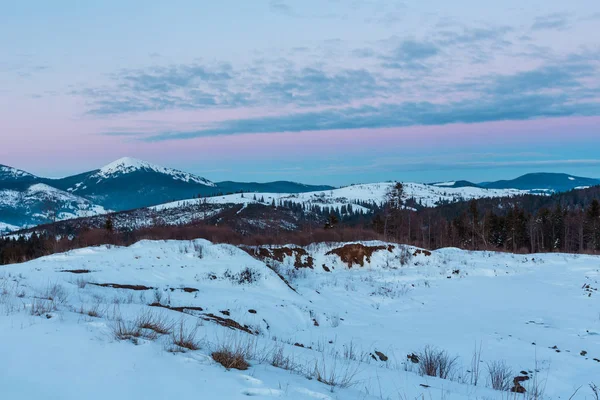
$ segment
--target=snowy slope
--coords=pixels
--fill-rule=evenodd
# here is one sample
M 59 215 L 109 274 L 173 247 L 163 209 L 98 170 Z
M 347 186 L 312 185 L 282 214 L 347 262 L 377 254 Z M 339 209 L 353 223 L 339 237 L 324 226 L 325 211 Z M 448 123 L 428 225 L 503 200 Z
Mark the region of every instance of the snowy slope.
M 30 186 L 24 190 L 0 190 L 0 222 L 6 224 L 17 226 L 30 226 L 49 222 L 53 220 L 64 220 L 74 218 L 104 214 L 108 212 L 101 206 L 94 204 L 86 199 L 44 184 L 39 183 Z
M 367 211 L 367 208 L 356 204 L 367 203 L 381 205 L 385 200 L 386 193 L 393 187 L 395 183 L 378 183 L 355 185 L 332 190 L 294 194 L 268 193 L 249 193 L 210 197 L 201 199 L 193 199 L 173 202 L 153 207 L 153 209 L 160 210 L 177 207 L 199 201 L 214 204 L 238 204 L 259 203 L 264 199 L 264 204 L 271 204 L 274 199 L 277 205 L 281 201 L 290 201 L 301 204 L 323 206 L 338 208 L 344 205 L 352 204 L 355 210 Z M 451 188 L 417 183 L 404 183 L 404 200 L 413 199 L 418 203 L 427 207 L 433 207 L 443 203 L 489 197 L 499 197 L 521 195 L 530 192 L 512 189 L 485 189 L 474 187 Z
M 23 179 L 34 179 L 35 177 L 34 175 L 18 169 L 0 164 L 0 182 L 15 181 Z
M 264 398 L 315 399 L 524 399 L 532 397 L 496 391 L 489 388 L 487 364 L 503 360 L 511 370 L 510 380 L 524 370 L 531 379 L 523 383 L 530 395 L 536 385 L 547 399 L 569 398 L 580 386 L 579 399 L 593 398 L 587 384 L 600 381 L 600 334 L 599 303 L 600 257 L 551 254 L 528 256 L 447 249 L 432 252 L 379 242 L 318 244 L 303 248 L 247 248 L 260 255 L 258 260 L 239 248 L 201 241 L 140 242 L 128 248 L 89 248 L 55 255 L 18 265 L 4 266 L 0 273 L 0 362 L 10 366 L 0 374 L 1 393 L 8 398 L 80 399 L 183 398 L 226 399 Z M 173 346 L 170 335 L 119 341 L 113 334 L 119 320 L 126 325 L 149 313 L 195 334 L 199 350 L 171 353 Z M 450 380 L 419 375 L 419 365 L 407 360 L 407 354 L 418 353 L 426 346 L 435 346 L 459 357 Z M 222 345 L 243 347 L 249 354 L 250 370 L 226 370 L 211 359 L 210 354 Z M 349 387 L 333 387 L 318 381 L 316 370 L 338 382 L 348 376 Z M 474 349 L 480 349 L 478 385 L 472 385 L 472 358 Z M 363 251 L 362 255 L 349 258 L 348 246 Z M 117 289 L 115 284 L 132 286 Z
M 19 230 L 20 228 L 20 227 L 13 225 L 8 224 L 1 222 L 0 223 L 0 235 L 14 231 Z

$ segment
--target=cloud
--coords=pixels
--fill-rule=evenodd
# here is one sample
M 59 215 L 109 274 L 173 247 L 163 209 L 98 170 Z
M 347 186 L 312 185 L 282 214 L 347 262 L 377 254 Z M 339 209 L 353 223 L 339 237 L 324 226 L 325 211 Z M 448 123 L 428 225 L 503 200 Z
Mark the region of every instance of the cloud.
M 297 15 L 292 8 L 292 7 L 287 4 L 282 0 L 271 0 L 269 4 L 269 8 L 274 12 L 280 14 L 288 16 L 295 16 Z
M 441 50 L 435 43 L 428 41 L 421 41 L 413 39 L 405 39 L 395 46 L 391 52 L 381 57 L 383 61 L 382 66 L 385 68 L 393 69 L 420 70 L 427 70 L 428 68 L 426 62 L 430 59 L 440 54 Z
M 419 41 L 410 39 L 404 41 L 396 48 L 394 56 L 398 60 L 407 62 L 424 60 L 437 55 L 440 51 L 440 48 L 436 45 L 432 43 L 424 41 Z
M 564 13 L 555 13 L 544 16 L 537 17 L 534 22 L 531 28 L 533 30 L 564 30 L 569 28 L 569 18 L 568 14 Z
M 232 108 L 246 106 L 294 105 L 302 107 L 311 106 L 327 106 L 347 104 L 356 99 L 364 99 L 377 97 L 386 98 L 388 94 L 397 89 L 397 83 L 365 69 L 340 69 L 329 71 L 322 67 L 310 67 L 298 68 L 293 63 L 285 61 L 281 67 L 273 68 L 273 64 L 238 70 L 234 70 L 230 65 L 223 65 L 218 68 L 211 68 L 200 65 L 182 65 L 167 67 L 156 67 L 140 70 L 123 71 L 112 76 L 116 84 L 110 87 L 101 89 L 86 89 L 73 92 L 89 99 L 91 104 L 90 114 L 105 115 L 162 110 L 181 109 Z
M 293 132 L 356 129 L 370 129 L 415 126 L 442 125 L 460 123 L 479 123 L 496 121 L 575 116 L 600 116 L 600 88 L 589 88 L 581 84 L 580 80 L 594 76 L 598 71 L 585 64 L 567 63 L 563 66 L 554 65 L 509 75 L 489 75 L 473 82 L 471 87 L 464 85 L 460 87 L 471 89 L 476 95 L 463 100 L 444 102 L 421 101 L 389 102 L 375 105 L 329 108 L 320 111 L 302 112 L 273 116 L 225 121 L 212 127 L 188 131 L 165 131 L 147 134 L 143 133 L 138 134 L 143 140 L 152 141 L 187 139 L 198 137 L 259 133 Z M 314 79 L 317 83 L 324 78 L 317 74 Z M 121 132 L 111 132 L 112 136 Z M 132 135 L 129 131 L 122 135 Z M 283 92 L 277 88 L 276 93 Z

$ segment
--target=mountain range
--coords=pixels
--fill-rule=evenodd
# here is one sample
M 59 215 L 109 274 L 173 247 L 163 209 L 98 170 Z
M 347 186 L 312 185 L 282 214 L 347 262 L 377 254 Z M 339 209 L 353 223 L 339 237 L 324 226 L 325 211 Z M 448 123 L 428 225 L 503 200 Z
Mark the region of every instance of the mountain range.
M 28 226 L 79 217 L 99 215 L 112 211 L 121 211 L 142 208 L 201 197 L 224 196 L 219 202 L 233 200 L 228 194 L 245 192 L 268 194 L 281 194 L 276 198 L 298 198 L 297 194 L 306 193 L 299 199 L 305 199 L 310 203 L 315 203 L 319 198 L 333 197 L 337 200 L 328 199 L 327 203 L 356 203 L 356 199 L 344 201 L 344 197 L 361 193 L 360 202 L 381 202 L 381 193 L 371 185 L 388 186 L 384 184 L 358 185 L 340 195 L 332 186 L 307 185 L 295 182 L 283 181 L 265 183 L 224 181 L 216 182 L 185 172 L 126 157 L 115 161 L 99 169 L 58 179 L 40 177 L 12 167 L 0 165 L 0 232 Z M 471 198 L 507 196 L 523 193 L 540 193 L 557 192 L 586 187 L 600 185 L 600 180 L 555 173 L 536 173 L 524 175 L 512 180 L 477 183 L 466 181 L 439 182 L 428 184 L 405 183 L 408 196 L 424 206 L 436 206 L 440 201 L 445 202 Z M 247 199 L 242 201 L 236 200 L 231 203 L 246 203 Z
M 488 189 L 512 189 L 525 190 L 533 192 L 560 192 L 600 185 L 600 179 L 582 177 L 561 173 L 529 173 L 511 180 L 502 180 L 489 182 L 475 183 L 463 180 L 448 182 L 438 182 L 430 184 L 435 186 L 452 188 L 473 187 Z

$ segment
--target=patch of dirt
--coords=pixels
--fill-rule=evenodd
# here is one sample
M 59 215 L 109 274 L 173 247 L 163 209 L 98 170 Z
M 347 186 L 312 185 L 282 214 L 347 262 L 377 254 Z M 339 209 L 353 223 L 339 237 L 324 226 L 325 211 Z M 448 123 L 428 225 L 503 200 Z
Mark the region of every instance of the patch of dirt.
M 303 268 L 314 268 L 314 260 L 305 249 L 298 247 L 283 247 L 273 248 L 260 247 L 256 248 L 244 248 L 249 254 L 262 260 L 268 259 L 272 259 L 283 263 L 286 257 L 294 257 L 294 267 L 298 269 Z
M 222 326 L 228 327 L 232 329 L 236 329 L 250 334 L 256 335 L 258 333 L 251 330 L 248 326 L 244 326 L 233 320 L 228 318 L 224 318 L 210 313 L 208 314 L 204 314 L 200 317 L 206 321 L 212 321 Z
M 431 256 L 432 254 L 432 252 L 427 250 L 419 249 L 417 249 L 413 254 L 413 256 L 418 256 L 416 255 L 423 254 L 425 256 Z
M 98 284 L 100 283 L 89 283 L 92 285 L 103 287 L 108 287 L 118 289 L 127 289 L 131 290 L 140 291 L 150 290 L 154 289 L 153 287 L 149 287 L 142 285 L 130 285 L 126 284 L 124 285 L 120 284 L 108 283 Z
M 194 293 L 199 291 L 200 290 L 193 288 L 185 287 L 183 288 L 170 288 L 170 291 L 173 292 L 176 290 L 180 290 L 187 293 Z
M 364 268 L 365 261 L 370 262 L 373 253 L 380 250 L 386 250 L 391 251 L 389 246 L 366 246 L 362 244 L 349 244 L 342 247 L 329 251 L 326 255 L 330 255 L 334 254 L 339 256 L 342 261 L 347 264 L 349 268 L 356 264 L 357 264 Z
M 255 335 L 259 333 L 251 330 L 248 326 L 239 324 L 237 321 L 229 318 L 225 318 L 209 313 L 200 313 L 203 311 L 203 307 L 193 306 L 182 306 L 176 307 L 165 305 L 158 303 L 153 303 L 148 306 L 154 307 L 158 307 L 167 309 L 196 316 L 206 321 L 211 321 L 223 326 L 233 329 L 239 330 L 251 334 Z M 220 311 L 225 315 L 229 316 L 229 311 Z M 198 313 L 194 313 L 195 310 Z
M 203 308 L 202 307 L 194 306 L 190 306 L 174 307 L 157 303 L 153 303 L 148 306 L 153 307 L 158 307 L 167 309 L 183 313 L 186 313 L 190 314 L 189 311 L 197 311 L 202 312 Z
M 91 273 L 92 271 L 85 269 L 75 269 L 71 270 L 63 270 L 59 272 L 63 272 L 77 274 L 84 274 Z

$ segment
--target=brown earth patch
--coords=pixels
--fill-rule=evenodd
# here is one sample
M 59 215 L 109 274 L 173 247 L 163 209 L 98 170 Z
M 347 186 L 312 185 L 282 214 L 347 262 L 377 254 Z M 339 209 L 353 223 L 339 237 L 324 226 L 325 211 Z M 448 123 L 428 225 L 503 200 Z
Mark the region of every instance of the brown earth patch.
M 257 248 L 243 248 L 249 254 L 262 260 L 268 259 L 272 259 L 276 261 L 283 262 L 286 257 L 294 257 L 294 267 L 298 269 L 303 268 L 314 268 L 314 261 L 313 259 L 306 250 L 300 247 L 281 247 L 273 248 L 259 247 Z
M 204 314 L 200 317 L 206 321 L 212 321 L 222 326 L 228 327 L 232 329 L 236 329 L 250 334 L 257 334 L 257 332 L 253 332 L 248 326 L 244 326 L 233 320 L 228 318 L 224 318 L 210 313 L 208 314 Z
M 92 271 L 85 269 L 75 269 L 71 270 L 63 270 L 59 272 L 63 272 L 77 274 L 84 274 L 89 273 Z
M 153 303 L 148 306 L 153 307 L 158 307 L 167 309 L 183 313 L 190 313 L 185 311 L 198 311 L 202 312 L 203 308 L 202 307 L 194 306 L 172 307 L 172 306 L 165 305 L 158 303 Z
M 432 254 L 432 252 L 427 250 L 419 249 L 417 249 L 413 254 L 413 256 L 418 256 L 416 255 L 422 254 L 426 256 L 431 256 Z
M 233 319 L 220 317 L 211 313 L 193 313 L 192 311 L 200 312 L 204 311 L 202 307 L 192 306 L 186 306 L 174 307 L 157 303 L 153 303 L 149 305 L 152 307 L 158 307 L 167 309 L 196 316 L 206 321 L 211 321 L 223 326 L 236 330 L 239 330 L 251 334 L 255 335 L 259 332 L 254 332 L 247 325 L 242 325 Z M 226 312 L 222 311 L 220 312 L 226 315 L 230 315 L 228 311 Z
M 98 284 L 100 283 L 89 283 L 92 285 L 103 287 L 108 287 L 118 289 L 126 289 L 139 291 L 150 290 L 154 289 L 153 287 L 149 287 L 142 285 L 130 285 L 126 284 L 124 285 L 120 284 L 108 283 Z
M 380 250 L 386 250 L 390 251 L 388 246 L 366 246 L 362 244 L 349 244 L 342 247 L 330 251 L 325 255 L 330 255 L 334 254 L 339 256 L 342 261 L 347 264 L 350 269 L 355 263 L 364 268 L 365 260 L 369 263 L 373 253 Z

